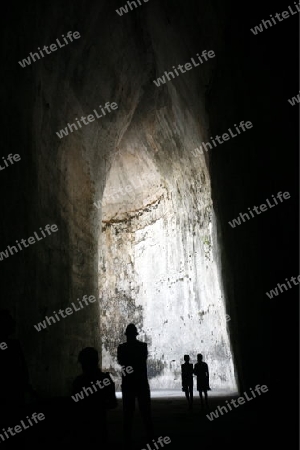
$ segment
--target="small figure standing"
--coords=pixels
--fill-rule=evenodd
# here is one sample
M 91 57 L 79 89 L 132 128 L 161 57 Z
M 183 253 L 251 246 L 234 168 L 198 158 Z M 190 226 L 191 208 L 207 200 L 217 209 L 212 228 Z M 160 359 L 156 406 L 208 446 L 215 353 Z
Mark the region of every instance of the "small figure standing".
M 205 399 L 205 405 L 208 410 L 209 408 L 208 404 L 207 391 L 211 390 L 209 384 L 209 371 L 207 363 L 203 362 L 203 355 L 198 353 L 197 358 L 197 362 L 194 367 L 194 373 L 197 377 L 197 389 L 199 392 L 199 394 L 201 402 L 201 409 L 203 409 L 203 398 L 202 393 L 204 393 Z
M 184 355 L 184 359 L 185 363 L 181 365 L 182 388 L 182 391 L 184 391 L 188 402 L 189 408 L 190 409 L 192 409 L 193 405 L 193 364 L 189 363 L 190 359 L 189 355 Z

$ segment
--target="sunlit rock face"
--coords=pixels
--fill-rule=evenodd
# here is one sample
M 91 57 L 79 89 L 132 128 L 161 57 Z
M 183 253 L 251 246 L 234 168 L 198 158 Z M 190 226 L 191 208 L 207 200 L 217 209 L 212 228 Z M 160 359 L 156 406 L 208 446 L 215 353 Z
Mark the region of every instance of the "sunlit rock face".
M 148 372 L 152 389 L 181 389 L 180 365 L 184 354 L 190 354 L 191 362 L 195 363 L 197 353 L 202 353 L 210 368 L 212 389 L 236 390 L 234 368 L 226 326 L 226 314 L 223 301 L 222 286 L 215 258 L 218 250 L 208 176 L 203 159 L 201 171 L 195 179 L 183 177 L 180 169 L 171 179 L 162 177 L 146 152 L 140 152 L 138 158 L 127 152 L 116 156 L 104 191 L 100 263 L 99 268 L 99 286 L 102 303 L 101 316 L 103 368 L 117 371 L 116 352 L 117 345 L 124 340 L 124 331 L 127 324 L 134 321 L 140 332 L 139 338 L 148 344 L 149 353 Z

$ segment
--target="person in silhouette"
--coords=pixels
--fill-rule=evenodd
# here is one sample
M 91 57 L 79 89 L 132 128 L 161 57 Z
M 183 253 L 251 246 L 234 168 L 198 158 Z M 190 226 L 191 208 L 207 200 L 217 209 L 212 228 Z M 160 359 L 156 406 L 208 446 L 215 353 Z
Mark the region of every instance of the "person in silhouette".
M 197 362 L 194 367 L 194 374 L 196 375 L 197 379 L 197 389 L 199 392 L 199 394 L 201 402 L 201 409 L 203 409 L 203 398 L 202 394 L 204 393 L 206 409 L 209 409 L 208 402 L 207 391 L 211 390 L 209 384 L 209 372 L 208 365 L 203 360 L 203 355 L 198 353 L 197 358 Z
M 153 437 L 153 428 L 151 414 L 151 404 L 150 389 L 147 374 L 147 359 L 148 355 L 147 344 L 137 340 L 138 331 L 135 325 L 131 323 L 127 327 L 125 333 L 128 342 L 119 345 L 117 351 L 117 358 L 118 362 L 122 367 L 122 382 L 123 420 L 125 444 L 130 446 L 132 439 L 132 426 L 135 407 L 135 399 L 138 400 L 139 407 L 146 431 L 148 441 Z M 127 367 L 131 367 L 130 373 L 126 372 Z
M 82 374 L 75 379 L 72 386 L 72 399 L 77 403 L 73 405 L 74 419 L 74 435 L 76 442 L 84 443 L 103 444 L 107 441 L 107 409 L 116 406 L 116 399 L 113 406 L 110 401 L 115 398 L 114 383 L 109 374 L 102 372 L 99 366 L 99 362 L 98 351 L 92 347 L 86 347 L 78 354 L 78 361 L 81 365 L 82 369 Z
M 192 409 L 193 405 L 193 364 L 189 363 L 190 359 L 189 355 L 184 355 L 184 359 L 185 363 L 181 365 L 182 388 L 182 391 L 184 391 L 188 402 L 189 409 Z

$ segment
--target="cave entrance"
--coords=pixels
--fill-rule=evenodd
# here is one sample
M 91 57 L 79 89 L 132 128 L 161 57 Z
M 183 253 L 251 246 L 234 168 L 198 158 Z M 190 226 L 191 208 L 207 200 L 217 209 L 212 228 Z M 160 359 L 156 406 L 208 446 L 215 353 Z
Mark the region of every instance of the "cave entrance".
M 193 198 L 197 193 L 197 189 L 186 191 L 188 185 L 181 183 L 180 172 L 178 178 L 162 176 L 154 160 L 146 152 L 132 153 L 123 151 L 115 156 L 107 179 L 102 202 L 102 229 L 100 238 L 99 287 L 101 302 L 102 368 L 115 373 L 120 370 L 116 360 L 117 345 L 125 340 L 124 332 L 128 323 L 134 322 L 139 330 L 139 339 L 149 344 L 148 372 L 151 389 L 181 390 L 181 377 L 180 368 L 184 354 L 190 354 L 192 364 L 196 362 L 197 353 L 202 353 L 210 368 L 212 390 L 236 391 L 235 375 L 226 323 L 226 316 L 218 271 L 214 256 L 214 237 L 211 200 L 202 188 L 201 203 Z

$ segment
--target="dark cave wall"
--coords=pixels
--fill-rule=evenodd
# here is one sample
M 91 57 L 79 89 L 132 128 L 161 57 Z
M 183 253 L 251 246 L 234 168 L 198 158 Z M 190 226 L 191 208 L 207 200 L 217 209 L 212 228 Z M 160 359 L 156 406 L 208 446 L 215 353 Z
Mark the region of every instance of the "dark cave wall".
M 259 36 L 254 36 L 249 30 L 270 14 L 270 6 L 257 4 L 244 16 L 242 7 L 233 2 L 231 12 L 228 11 L 227 26 L 224 32 L 223 48 L 220 52 L 207 99 L 207 109 L 209 116 L 211 136 L 220 135 L 242 120 L 253 122 L 252 129 L 212 150 L 210 161 L 213 200 L 218 221 L 222 251 L 223 273 L 229 313 L 232 318 L 229 324 L 239 375 L 241 390 L 263 383 L 273 385 L 281 378 L 275 366 L 277 358 L 286 353 L 285 340 L 280 339 L 280 327 L 290 322 L 288 335 L 283 337 L 295 344 L 294 332 L 297 328 L 297 316 L 290 315 L 284 305 L 290 302 L 295 308 L 296 287 L 280 297 L 270 300 L 265 293 L 290 276 L 297 276 L 296 254 L 297 250 L 297 238 L 294 233 L 298 224 L 297 209 L 298 200 L 297 173 L 298 168 L 297 145 L 298 113 L 286 100 L 297 92 L 297 74 L 298 46 L 293 37 L 293 28 L 291 23 L 278 24 L 274 29 L 267 30 Z M 280 191 L 290 193 L 291 199 L 232 229 L 228 221 L 269 199 Z M 283 37 L 291 43 L 282 62 L 278 54 Z M 274 4 L 271 10 L 283 11 L 285 5 Z
M 47 224 L 55 224 L 59 227 L 57 232 L 1 262 L 1 270 L 6 293 L 1 299 L 1 307 L 9 309 L 17 320 L 16 334 L 20 339 L 28 366 L 32 385 L 43 395 L 56 395 L 68 392 L 71 380 L 77 372 L 77 356 L 80 349 L 87 345 L 99 346 L 99 311 L 97 302 L 37 333 L 34 325 L 61 308 L 65 309 L 85 294 L 98 298 L 97 275 L 97 247 L 95 237 L 91 232 L 94 228 L 94 210 L 92 206 L 93 187 L 90 179 L 89 168 L 81 152 L 81 143 L 72 141 L 73 136 L 63 148 L 58 148 L 60 143 L 54 132 L 59 129 L 55 111 L 60 111 L 65 119 L 69 93 L 59 91 L 63 81 L 56 75 L 47 72 L 47 61 L 44 68 L 38 61 L 25 69 L 20 68 L 17 62 L 21 55 L 25 55 L 37 48 L 42 31 L 36 32 L 39 15 L 34 7 L 30 12 L 25 6 L 23 10 L 10 11 L 8 23 L 13 26 L 7 30 L 6 38 L 8 42 L 18 43 L 15 52 L 8 53 L 3 85 L 11 89 L 2 111 L 3 120 L 7 125 L 4 156 L 11 152 L 20 154 L 22 160 L 5 171 L 1 179 L 7 195 L 2 204 L 3 210 L 1 249 L 21 238 L 27 238 Z M 25 34 L 13 35 L 18 30 L 25 30 Z M 64 72 L 64 63 L 60 68 Z
M 17 321 L 17 334 L 20 338 L 26 357 L 33 385 L 43 394 L 66 392 L 66 387 L 75 370 L 78 351 L 85 345 L 99 345 L 99 326 L 97 304 L 88 305 L 87 309 L 68 317 L 38 333 L 33 326 L 55 310 L 64 309 L 73 301 L 85 294 L 98 296 L 97 281 L 97 249 L 95 238 L 91 232 L 93 228 L 92 205 L 91 199 L 92 189 L 87 168 L 78 150 L 73 146 L 71 156 L 63 158 L 59 155 L 54 141 L 49 134 L 44 138 L 46 133 L 35 115 L 27 117 L 23 107 L 30 84 L 21 83 L 19 100 L 23 101 L 13 109 L 19 120 L 15 132 L 16 137 L 5 151 L 21 154 L 21 161 L 5 173 L 6 177 L 7 203 L 3 205 L 3 222 L 6 232 L 1 241 L 3 250 L 8 244 L 13 245 L 16 239 L 31 237 L 47 224 L 56 224 L 58 228 L 57 232 L 1 262 L 1 268 L 7 294 L 2 296 L 1 306 L 10 309 Z M 43 114 L 44 109 L 30 103 L 31 97 L 39 95 L 34 92 L 28 98 L 27 108 Z M 25 145 L 20 146 L 20 135 Z M 18 129 L 23 122 L 24 129 Z

